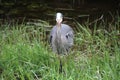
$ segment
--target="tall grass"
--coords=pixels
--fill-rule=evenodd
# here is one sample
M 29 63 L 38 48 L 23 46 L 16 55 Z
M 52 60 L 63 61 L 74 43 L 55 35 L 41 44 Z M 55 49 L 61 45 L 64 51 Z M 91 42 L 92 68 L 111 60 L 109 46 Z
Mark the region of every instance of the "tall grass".
M 59 74 L 59 60 L 57 56 L 50 50 L 49 46 L 46 46 L 47 41 L 44 41 L 47 39 L 43 39 L 46 37 L 45 30 L 43 27 L 43 25 L 38 27 L 32 25 L 30 26 L 24 24 L 11 26 L 7 25 L 5 26 L 6 28 L 0 30 L 0 79 L 3 80 L 119 80 L 120 78 L 120 53 L 120 37 L 118 36 L 119 32 L 119 26 L 118 22 L 117 24 L 113 24 L 112 27 L 118 27 L 118 29 L 115 29 L 110 32 L 102 28 L 97 29 L 95 28 L 93 32 L 88 28 L 88 25 L 80 25 L 77 21 L 75 26 L 79 29 L 77 33 L 76 31 L 75 38 L 75 45 L 73 50 L 72 53 L 67 56 L 63 56 L 63 65 L 64 73 Z M 93 27 L 98 27 L 98 26 L 94 25 Z M 102 26 L 103 25 L 99 25 L 99 27 Z

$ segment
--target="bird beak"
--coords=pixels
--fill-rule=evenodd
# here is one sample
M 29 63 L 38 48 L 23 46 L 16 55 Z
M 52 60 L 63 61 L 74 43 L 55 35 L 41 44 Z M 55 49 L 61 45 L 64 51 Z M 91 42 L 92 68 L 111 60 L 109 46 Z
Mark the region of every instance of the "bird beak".
M 58 25 L 60 25 L 62 22 L 62 18 L 58 19 L 56 19 Z

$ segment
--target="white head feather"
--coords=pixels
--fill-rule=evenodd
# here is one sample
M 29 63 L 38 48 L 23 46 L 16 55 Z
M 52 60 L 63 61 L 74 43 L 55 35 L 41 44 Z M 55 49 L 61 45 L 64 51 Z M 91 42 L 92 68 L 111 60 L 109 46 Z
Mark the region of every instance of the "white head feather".
M 59 13 L 59 11 L 56 15 L 56 19 L 57 23 L 61 23 L 63 19 L 63 17 L 62 13 Z

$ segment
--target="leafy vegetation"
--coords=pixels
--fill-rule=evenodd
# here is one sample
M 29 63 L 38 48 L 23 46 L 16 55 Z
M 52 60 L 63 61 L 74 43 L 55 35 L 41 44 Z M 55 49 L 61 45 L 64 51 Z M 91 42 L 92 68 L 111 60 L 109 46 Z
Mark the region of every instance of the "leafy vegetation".
M 73 49 L 69 55 L 65 56 L 62 57 L 64 73 L 59 74 L 59 61 L 58 56 L 53 53 L 52 52 L 45 38 L 46 36 L 44 26 L 48 26 L 49 25 L 43 22 L 39 27 L 38 27 L 31 25 L 29 25 L 29 26 L 25 24 L 9 26 L 8 24 L 4 25 L 5 28 L 0 30 L 0 79 L 3 80 L 55 80 L 116 80 L 120 79 L 120 50 L 120 35 L 119 37 L 120 32 L 119 21 L 119 17 L 117 22 L 111 25 L 111 31 L 108 31 L 103 28 L 103 24 L 99 24 L 97 27 L 97 23 L 95 23 L 93 31 L 89 30 L 88 24 L 84 25 L 80 25 L 76 20 L 75 24 L 78 31 L 75 32 L 75 44 Z

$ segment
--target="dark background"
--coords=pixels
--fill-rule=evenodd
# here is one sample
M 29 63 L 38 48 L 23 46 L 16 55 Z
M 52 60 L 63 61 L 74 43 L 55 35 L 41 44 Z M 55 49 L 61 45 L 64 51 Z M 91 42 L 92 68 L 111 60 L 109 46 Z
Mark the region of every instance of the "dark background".
M 9 19 L 7 20 L 14 19 L 24 19 L 22 18 L 31 19 L 37 19 L 48 20 L 49 22 L 54 20 L 55 13 L 58 12 L 62 12 L 64 14 L 65 18 L 65 19 L 69 19 L 74 18 L 78 19 L 79 21 L 84 18 L 88 18 L 88 17 L 92 20 L 94 20 L 98 18 L 102 15 L 104 15 L 104 18 L 110 18 L 112 14 L 113 16 L 116 15 L 118 13 L 119 15 L 120 9 L 119 10 L 120 4 L 120 0 L 0 0 L 0 20 L 2 20 Z

